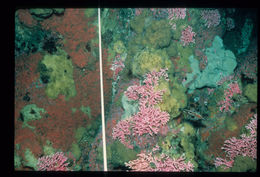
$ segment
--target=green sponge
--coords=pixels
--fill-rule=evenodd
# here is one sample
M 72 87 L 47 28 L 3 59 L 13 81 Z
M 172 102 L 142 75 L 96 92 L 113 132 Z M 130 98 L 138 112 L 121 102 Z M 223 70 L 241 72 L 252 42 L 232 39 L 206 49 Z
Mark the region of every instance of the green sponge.
M 42 118 L 42 117 L 41 113 L 45 113 L 46 111 L 42 108 L 37 107 L 37 105 L 35 104 L 28 104 L 30 105 L 26 105 L 20 112 L 20 117 L 23 122 L 23 127 L 27 127 L 31 129 L 33 129 L 35 128 L 29 125 L 28 124 L 29 121 L 38 120 Z
M 172 63 L 168 56 L 166 52 L 166 50 L 155 49 L 151 48 L 147 48 L 136 54 L 132 63 L 132 69 L 133 75 L 138 76 L 140 77 L 149 72 L 154 71 L 158 72 L 161 68 L 168 68 L 169 73 L 173 67 L 172 68 Z
M 24 151 L 25 161 L 23 161 L 23 166 L 30 167 L 34 169 L 35 170 L 37 170 L 38 167 L 37 166 L 38 161 L 29 148 L 26 148 L 25 153 Z
M 244 90 L 244 94 L 249 100 L 249 101 L 253 102 L 257 102 L 257 83 L 253 84 L 249 84 L 245 86 Z
M 47 96 L 51 98 L 52 99 L 56 99 L 60 94 L 65 95 L 66 100 L 68 100 L 76 95 L 76 90 L 73 78 L 73 67 L 72 62 L 71 60 L 67 58 L 67 56 L 66 52 L 60 49 L 59 48 L 57 53 L 53 55 L 46 54 L 43 59 L 39 64 L 39 68 L 42 81 L 46 83 L 47 83 L 47 87 L 45 91 Z

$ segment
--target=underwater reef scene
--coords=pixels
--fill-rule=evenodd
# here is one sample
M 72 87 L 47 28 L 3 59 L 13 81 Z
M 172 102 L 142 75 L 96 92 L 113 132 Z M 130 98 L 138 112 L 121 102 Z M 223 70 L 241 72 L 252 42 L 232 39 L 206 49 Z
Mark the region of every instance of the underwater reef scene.
M 257 49 L 257 13 L 256 9 L 224 8 L 102 8 L 101 14 L 102 60 L 106 140 L 107 165 L 108 171 L 219 172 L 256 172 L 257 168 Z M 18 9 L 15 13 L 15 68 L 14 169 L 18 171 L 104 171 L 103 156 L 99 59 L 98 12 L 97 8 L 45 8 L 43 9 Z

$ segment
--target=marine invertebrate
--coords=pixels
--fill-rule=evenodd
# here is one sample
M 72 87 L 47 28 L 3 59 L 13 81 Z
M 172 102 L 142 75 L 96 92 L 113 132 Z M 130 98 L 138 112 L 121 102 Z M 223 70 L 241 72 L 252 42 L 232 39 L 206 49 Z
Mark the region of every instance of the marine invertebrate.
M 245 157 L 246 156 L 256 160 L 257 156 L 257 141 L 256 137 L 257 127 L 257 114 L 254 114 L 249 124 L 245 126 L 248 131 L 249 131 L 249 135 L 244 134 L 240 135 L 240 138 L 233 137 L 225 141 L 223 147 L 220 149 L 222 149 L 226 152 L 227 156 L 230 160 L 225 159 L 221 158 L 216 158 L 215 161 L 215 165 L 216 167 L 221 166 L 225 169 L 232 167 L 236 157 L 241 156 Z
M 222 112 L 224 109 L 224 112 L 228 112 L 230 109 L 231 105 L 233 102 L 232 98 L 234 94 L 242 94 L 242 91 L 241 91 L 237 82 L 233 82 L 235 83 L 231 83 L 227 86 L 230 87 L 224 91 L 224 96 L 225 96 L 224 100 L 223 100 L 219 102 L 218 101 L 218 105 L 220 105 L 220 111 Z
M 112 135 L 113 139 L 117 139 L 118 138 L 122 144 L 123 144 L 130 149 L 134 148 L 132 147 L 134 146 L 129 143 L 129 140 L 126 141 L 126 139 L 130 139 L 126 137 L 129 137 L 131 135 L 130 126 L 130 120 L 128 119 L 124 120 L 119 121 L 113 129 L 113 131 Z
M 66 99 L 67 100 L 76 95 L 76 91 L 73 76 L 73 68 L 72 61 L 67 59 L 67 53 L 64 51 L 60 49 L 59 48 L 57 53 L 53 55 L 49 55 L 49 54 L 45 55 L 43 59 L 39 64 L 39 69 L 43 82 L 47 83 L 46 94 L 46 95 L 52 99 L 56 99 L 60 94 L 65 95 Z
M 161 68 L 168 68 L 170 72 L 172 68 L 172 64 L 167 55 L 166 51 L 162 50 L 156 50 L 152 48 L 146 48 L 135 55 L 134 60 L 132 63 L 132 69 L 133 75 L 138 76 L 140 77 L 149 72 L 150 72 L 154 71 L 159 72 Z
M 155 155 L 156 148 L 154 148 L 152 152 L 146 153 L 142 152 L 136 156 L 139 158 L 128 162 L 124 164 L 129 167 L 134 171 L 158 171 L 177 172 L 188 172 L 193 171 L 194 166 L 193 165 L 190 161 L 186 162 L 185 163 L 185 158 L 182 156 L 178 158 L 171 158 L 165 154 L 163 153 L 159 155 L 161 156 Z
M 35 104 L 28 104 L 30 105 L 26 105 L 20 112 L 20 118 L 23 122 L 23 127 L 27 127 L 31 129 L 33 129 L 36 127 L 33 127 L 28 124 L 29 121 L 38 120 L 42 118 L 42 114 L 47 112 L 45 110 L 45 109 L 37 107 L 37 105 Z
M 186 8 L 168 8 L 167 11 L 168 9 L 168 14 L 169 14 L 168 18 L 172 20 L 173 19 L 184 19 L 186 16 Z
M 206 49 L 207 62 L 207 66 L 205 68 L 202 72 L 200 71 L 198 59 L 197 61 L 192 54 L 189 58 L 189 59 L 193 72 L 191 73 L 187 73 L 186 75 L 187 79 L 183 84 L 184 86 L 189 87 L 189 92 L 193 92 L 195 88 L 201 88 L 205 86 L 212 87 L 217 87 L 219 81 L 224 77 L 228 76 L 232 74 L 237 65 L 236 58 L 233 52 L 229 50 L 225 50 L 223 43 L 223 40 L 218 36 L 216 36 L 212 44 L 212 47 Z
M 159 132 L 159 127 L 166 124 L 170 117 L 168 113 L 159 109 L 161 108 L 156 108 L 155 105 L 162 101 L 163 90 L 156 91 L 154 88 L 157 84 L 158 86 L 159 79 L 163 78 L 167 80 L 168 76 L 165 69 L 162 69 L 158 72 L 154 71 L 147 74 L 146 75 L 142 85 L 134 85 L 129 87 L 125 93 L 129 100 L 134 100 L 132 101 L 138 100 L 139 106 L 139 112 L 128 118 L 124 120 L 119 121 L 117 125 L 113 129 L 113 134 L 112 132 L 113 139 L 118 139 L 129 148 L 134 148 L 131 144 L 132 138 L 148 134 L 151 136 Z
M 68 171 L 68 167 L 67 167 L 69 163 L 66 163 L 67 159 L 68 159 L 64 154 L 63 152 L 58 152 L 52 155 L 44 156 L 38 159 L 38 164 L 37 164 L 39 172 L 40 171 Z
M 253 83 L 255 84 L 249 84 L 244 87 L 244 95 L 250 100 L 248 101 L 257 102 L 257 83 Z
M 203 10 L 201 13 L 201 18 L 205 21 L 205 25 L 207 28 L 214 27 L 218 26 L 221 20 L 220 21 L 220 17 L 221 17 L 219 12 L 218 9 L 214 9 L 216 10 Z
M 180 40 L 183 46 L 185 46 L 189 44 L 190 43 L 195 43 L 195 39 L 194 38 L 196 35 L 196 33 L 192 31 L 192 28 L 193 27 L 189 26 L 182 31 L 182 35 Z

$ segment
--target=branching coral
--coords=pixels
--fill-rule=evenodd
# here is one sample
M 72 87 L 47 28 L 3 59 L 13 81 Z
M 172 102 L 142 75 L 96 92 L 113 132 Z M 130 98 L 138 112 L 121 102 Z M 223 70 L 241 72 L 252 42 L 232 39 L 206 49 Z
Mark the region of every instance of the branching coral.
M 224 169 L 231 168 L 237 156 L 243 156 L 243 157 L 247 156 L 253 159 L 257 159 L 257 141 L 256 137 L 257 127 L 257 114 L 255 114 L 252 118 L 250 122 L 245 128 L 249 131 L 249 135 L 244 134 L 240 135 L 240 138 L 233 137 L 225 141 L 223 146 L 222 148 L 227 154 L 227 156 L 230 160 L 220 158 L 216 158 L 215 161 L 215 166 L 217 167 L 222 165 Z
M 145 75 L 145 80 L 143 81 L 143 85 L 134 85 L 129 87 L 125 93 L 129 100 L 137 101 L 138 99 L 139 105 L 139 112 L 128 118 L 119 122 L 113 129 L 112 135 L 114 139 L 118 138 L 121 142 L 129 148 L 133 148 L 133 145 L 131 145 L 131 140 L 136 136 L 141 136 L 148 133 L 151 137 L 159 132 L 159 127 L 166 124 L 170 117 L 168 113 L 163 111 L 156 107 L 157 104 L 162 101 L 163 90 L 155 91 L 154 87 L 158 85 L 158 81 L 163 78 L 163 79 L 168 80 L 168 76 L 165 69 L 162 69 L 158 72 L 154 71 Z
M 124 164 L 129 167 L 135 171 L 158 171 L 177 172 L 189 172 L 193 171 L 194 166 L 193 165 L 190 161 L 186 162 L 184 157 L 175 158 L 171 158 L 163 153 L 160 156 L 156 155 L 155 156 L 155 151 L 153 148 L 153 151 L 148 153 L 141 153 L 137 155 L 138 157 L 138 159 L 127 162 L 127 163 Z

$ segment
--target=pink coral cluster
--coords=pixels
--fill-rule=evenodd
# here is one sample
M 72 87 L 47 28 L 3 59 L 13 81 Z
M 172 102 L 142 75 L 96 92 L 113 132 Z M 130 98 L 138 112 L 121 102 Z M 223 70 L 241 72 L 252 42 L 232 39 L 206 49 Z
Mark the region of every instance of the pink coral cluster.
M 166 80 L 167 81 L 169 81 L 167 71 L 168 69 L 166 68 L 164 69 L 160 69 L 160 71 L 159 72 L 153 71 L 149 73 L 148 72 L 145 76 L 144 84 L 150 85 L 154 85 L 154 86 L 158 85 L 158 82 L 160 78 L 162 78 Z
M 205 26 L 207 26 L 207 28 L 214 27 L 218 26 L 221 20 L 220 17 L 221 17 L 219 12 L 216 8 L 215 10 L 204 10 L 201 12 L 201 16 L 202 18 L 205 22 Z
M 58 152 L 52 155 L 44 156 L 38 159 L 38 164 L 37 164 L 39 172 L 40 171 L 68 171 L 68 169 L 67 167 L 69 163 L 64 163 L 66 162 L 68 158 L 65 156 L 63 152 Z
M 173 30 L 176 30 L 176 21 L 174 20 L 183 19 L 186 17 L 186 8 L 168 8 L 167 11 L 168 11 L 168 15 L 169 23 L 170 25 Z
M 184 46 L 188 45 L 190 43 L 195 43 L 195 39 L 194 38 L 196 35 L 196 33 L 192 31 L 192 27 L 190 26 L 187 27 L 187 28 L 182 31 L 182 34 L 181 39 L 180 39 L 183 45 Z
M 186 8 L 171 8 L 167 9 L 168 11 L 168 19 L 173 20 L 180 19 L 184 19 L 186 16 Z
M 231 159 L 233 159 L 237 156 L 239 155 L 246 156 L 256 159 L 256 144 L 257 142 L 255 137 L 251 136 L 247 136 L 244 134 L 242 134 L 239 139 L 234 137 L 230 138 L 231 139 L 226 140 L 224 145 L 222 148 L 227 154 Z
M 131 100 L 138 100 L 139 102 L 139 109 L 143 109 L 145 107 L 150 107 L 155 105 L 162 101 L 163 90 L 156 91 L 154 87 L 158 85 L 159 78 L 163 78 L 168 81 L 167 69 L 161 69 L 159 72 L 153 71 L 145 75 L 145 80 L 143 81 L 143 85 L 135 85 L 128 87 L 127 92 L 126 90 L 125 95 Z
M 234 160 L 238 155 L 243 156 L 247 156 L 253 159 L 257 159 L 257 141 L 256 137 L 257 127 L 257 114 L 255 114 L 252 118 L 250 122 L 246 127 L 246 129 L 250 131 L 250 135 L 243 134 L 239 136 L 241 137 L 239 138 L 233 137 L 229 139 L 224 142 L 224 146 L 221 148 L 227 153 L 227 157 L 231 160 L 228 160 L 220 158 L 216 158 L 215 161 L 215 166 L 217 167 L 223 165 L 224 170 L 233 166 Z
M 170 118 L 168 113 L 166 112 L 161 111 L 159 108 L 149 107 L 145 107 L 143 106 L 139 112 L 132 117 L 132 121 L 134 125 L 133 128 L 133 135 L 136 135 L 141 136 L 141 135 L 149 133 L 152 137 L 153 134 L 157 134 L 161 125 L 165 125 L 168 122 L 169 118 Z
M 235 75 L 233 74 L 231 75 L 226 76 L 222 78 L 221 79 L 221 80 L 217 82 L 217 85 L 222 85 L 224 82 L 233 80 L 234 78 L 235 80 Z
M 130 149 L 133 149 L 133 145 L 130 144 L 131 133 L 130 128 L 131 128 L 130 121 L 129 119 L 125 119 L 127 120 L 122 120 L 116 124 L 116 125 L 113 129 L 112 135 L 113 139 L 114 139 L 118 138 L 122 144 L 123 144 Z
M 192 163 L 189 160 L 186 164 L 184 157 L 176 158 L 171 158 L 163 153 L 158 157 L 151 152 L 147 154 L 142 152 L 143 153 L 138 154 L 138 159 L 130 161 L 127 163 L 124 164 L 129 167 L 134 171 L 156 171 L 175 172 L 189 172 L 193 171 L 194 167 Z
M 133 148 L 129 141 L 131 141 L 131 137 L 137 136 L 141 136 L 145 134 L 153 135 L 159 133 L 160 127 L 166 124 L 170 118 L 170 115 L 166 112 L 160 110 L 160 109 L 155 107 L 155 105 L 162 101 L 163 90 L 156 91 L 154 87 L 158 85 L 158 80 L 162 78 L 168 80 L 167 69 L 162 69 L 158 72 L 154 71 L 149 73 L 145 75 L 145 80 L 143 81 L 143 85 L 134 85 L 129 87 L 125 93 L 129 100 L 133 100 L 134 101 L 139 100 L 139 112 L 125 120 L 121 120 L 113 129 L 112 135 L 114 139 L 118 138 L 121 142 L 129 148 Z
M 225 96 L 224 100 L 221 101 L 217 104 L 220 105 L 220 111 L 222 112 L 224 109 L 224 112 L 228 112 L 230 110 L 231 106 L 231 105 L 233 102 L 232 98 L 234 94 L 242 94 L 242 91 L 241 91 L 237 82 L 233 82 L 235 83 L 230 83 L 228 86 L 229 88 L 225 90 L 224 95 Z
M 250 136 L 255 137 L 257 136 L 257 114 L 254 114 L 254 115 L 251 120 L 249 124 L 247 126 L 246 124 L 246 129 L 250 131 Z
M 223 166 L 224 169 L 227 169 L 233 167 L 234 160 L 233 159 L 229 160 L 217 157 L 218 158 L 216 158 L 214 163 L 216 167 L 221 166 Z

